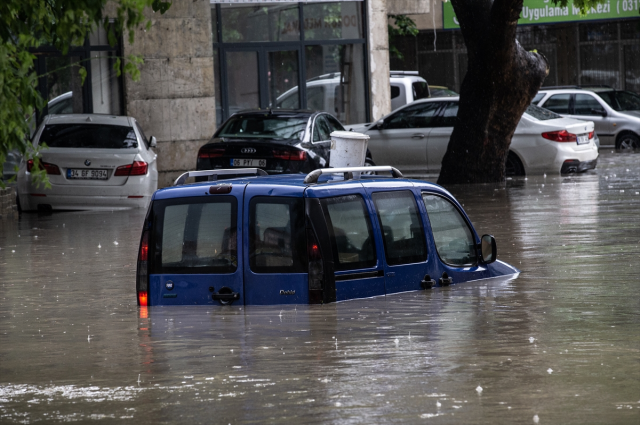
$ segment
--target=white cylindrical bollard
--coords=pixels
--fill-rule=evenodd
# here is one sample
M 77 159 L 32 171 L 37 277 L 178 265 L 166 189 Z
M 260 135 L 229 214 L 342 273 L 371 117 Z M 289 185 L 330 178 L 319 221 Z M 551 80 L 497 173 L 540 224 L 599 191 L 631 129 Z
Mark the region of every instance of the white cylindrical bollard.
M 329 165 L 334 168 L 364 166 L 369 136 L 361 133 L 346 131 L 335 131 L 330 134 L 331 138 L 331 149 Z

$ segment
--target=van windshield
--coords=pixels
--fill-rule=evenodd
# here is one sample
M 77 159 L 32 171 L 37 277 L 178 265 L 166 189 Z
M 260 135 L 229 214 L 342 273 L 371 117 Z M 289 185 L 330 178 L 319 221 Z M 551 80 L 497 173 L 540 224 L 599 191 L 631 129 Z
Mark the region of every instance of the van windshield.
M 240 115 L 232 117 L 227 121 L 221 129 L 217 137 L 241 138 L 274 139 L 301 139 L 304 134 L 308 119 L 307 117 L 293 116 L 282 116 L 267 114 L 253 115 Z

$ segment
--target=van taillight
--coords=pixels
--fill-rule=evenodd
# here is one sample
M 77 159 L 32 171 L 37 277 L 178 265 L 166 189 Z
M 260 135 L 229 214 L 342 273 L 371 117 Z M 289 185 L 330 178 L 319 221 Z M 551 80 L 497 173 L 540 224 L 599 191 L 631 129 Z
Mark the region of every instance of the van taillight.
M 148 164 L 143 161 L 135 161 L 131 164 L 124 165 L 118 167 L 115 172 L 114 176 L 126 176 L 145 175 L 147 174 Z
M 136 288 L 138 296 L 138 303 L 140 306 L 144 306 L 148 305 L 148 261 L 149 239 L 149 231 L 145 230 L 143 233 L 138 256 L 136 280 Z
M 307 231 L 308 256 L 309 262 L 309 290 L 322 290 L 322 286 L 324 275 L 322 255 L 317 239 L 313 230 L 308 228 Z

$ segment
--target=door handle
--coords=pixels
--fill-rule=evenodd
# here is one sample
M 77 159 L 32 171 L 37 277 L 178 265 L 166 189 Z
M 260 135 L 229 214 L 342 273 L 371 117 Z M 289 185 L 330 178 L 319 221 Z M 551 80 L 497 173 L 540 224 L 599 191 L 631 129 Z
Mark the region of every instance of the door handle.
M 385 275 L 388 277 L 393 277 L 395 276 L 395 272 L 389 272 Z
M 415 139 L 421 139 L 425 138 L 425 135 L 422 133 L 416 133 L 411 136 L 411 137 Z
M 234 301 L 239 300 L 240 294 L 231 290 L 231 289 L 227 287 L 223 287 L 216 293 L 212 293 L 212 299 L 219 301 L 223 305 L 231 305 Z M 214 288 L 210 287 L 210 291 Z

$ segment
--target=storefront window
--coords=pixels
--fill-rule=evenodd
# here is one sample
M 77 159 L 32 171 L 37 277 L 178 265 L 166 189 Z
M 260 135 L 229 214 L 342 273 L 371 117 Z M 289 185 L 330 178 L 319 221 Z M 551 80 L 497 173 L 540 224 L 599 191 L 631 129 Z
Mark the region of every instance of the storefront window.
M 300 40 L 298 3 L 280 3 L 274 4 L 258 3 L 250 4 L 221 4 L 222 39 L 223 43 L 243 42 L 288 41 L 295 41 Z
M 362 44 L 348 44 L 346 45 L 322 45 L 306 46 L 305 53 L 307 84 L 307 105 L 309 109 L 329 112 L 335 116 L 344 124 L 366 122 L 365 84 L 364 79 L 364 53 Z
M 356 39 L 363 38 L 362 23 L 362 2 L 352 1 L 343 2 L 327 3 L 328 2 L 306 4 L 304 8 L 304 22 L 305 40 Z

